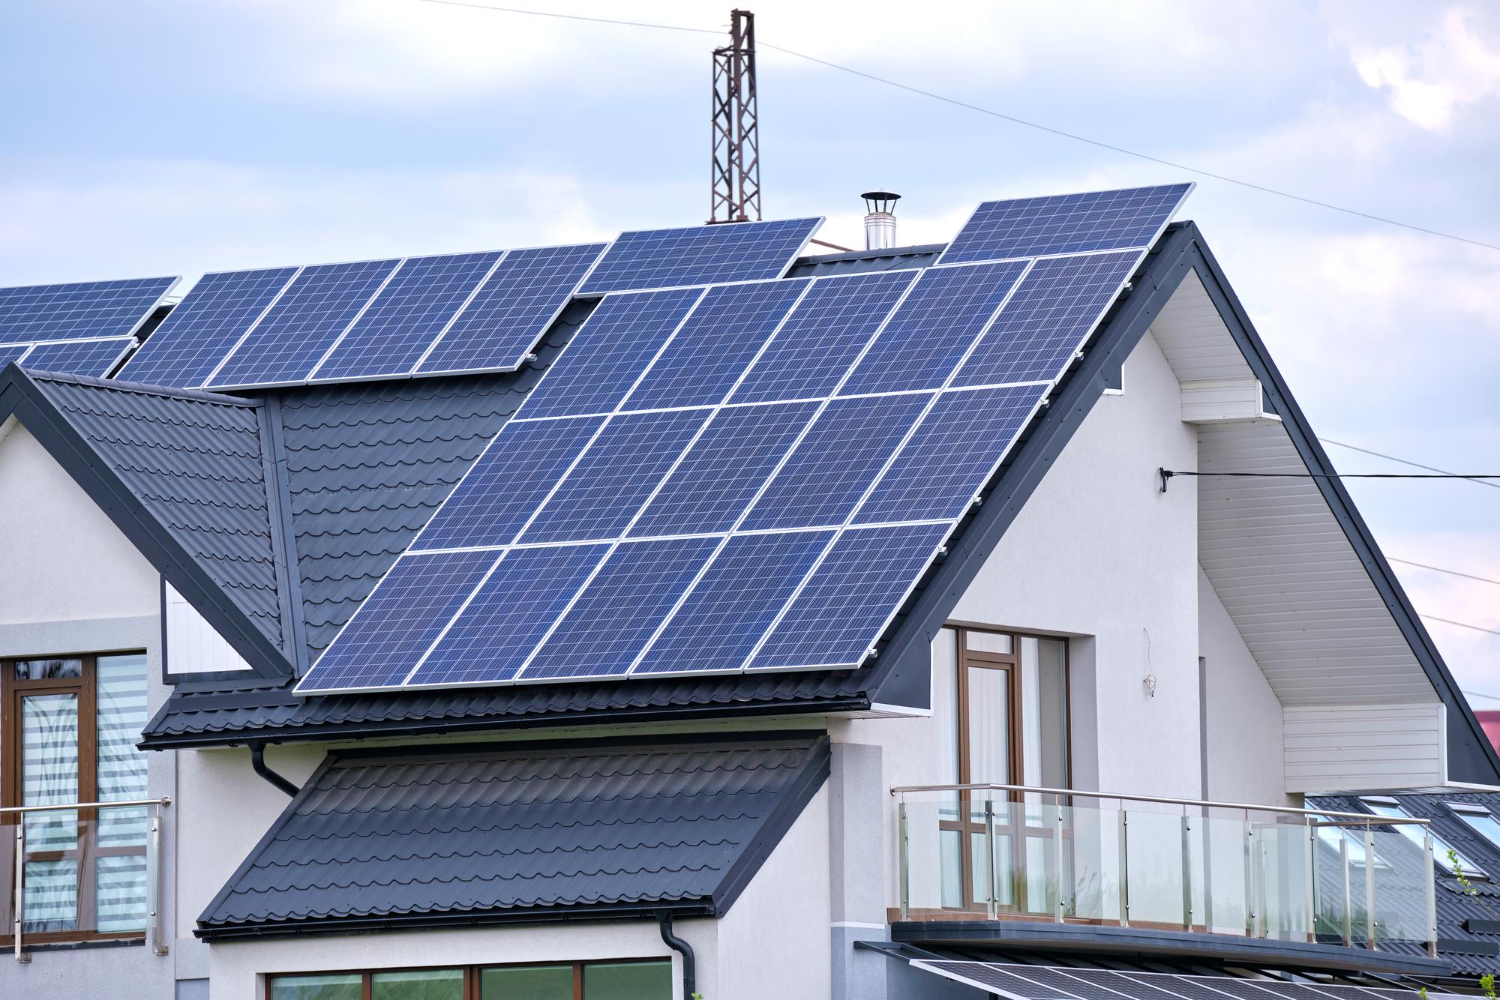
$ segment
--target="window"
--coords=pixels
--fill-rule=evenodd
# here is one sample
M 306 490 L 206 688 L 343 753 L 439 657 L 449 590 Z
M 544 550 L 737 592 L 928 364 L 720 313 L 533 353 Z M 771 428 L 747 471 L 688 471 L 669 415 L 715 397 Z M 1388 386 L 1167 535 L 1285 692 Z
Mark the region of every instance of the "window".
M 673 1000 L 672 962 L 658 960 L 623 960 L 606 962 L 521 965 L 275 976 L 269 978 L 268 1000 Z
M 134 800 L 146 798 L 146 759 L 134 746 L 146 721 L 147 664 L 144 652 L 0 661 L 0 806 L 23 806 Z M 97 810 L 59 810 L 24 814 L 25 936 L 37 942 L 140 936 L 145 931 L 145 868 L 146 808 Z
M 1492 843 L 1495 847 L 1500 847 L 1500 822 L 1483 806 L 1465 803 L 1451 803 L 1446 803 L 1469 827 Z
M 1425 836 L 1431 835 L 1434 860 L 1446 871 L 1452 874 L 1456 870 L 1450 854 L 1456 858 L 1466 876 L 1477 879 L 1488 879 L 1485 872 L 1451 847 L 1447 842 L 1431 831 L 1415 824 L 1397 824 L 1392 827 L 1417 846 L 1424 847 Z M 1362 804 L 1378 815 L 1394 818 L 1414 818 L 1394 800 L 1384 799 L 1361 799 Z
M 1067 643 L 1065 639 L 956 626 L 943 629 L 933 646 L 934 722 L 936 728 L 939 782 L 958 784 L 1018 784 L 1066 789 L 1069 783 Z M 991 881 L 983 847 L 986 825 L 984 802 L 991 799 L 996 813 L 996 859 L 1001 906 L 1025 912 L 1042 909 L 1045 885 L 1011 876 L 1024 870 L 1038 879 L 1045 868 L 1040 860 L 1049 831 L 1037 796 L 1016 797 L 959 792 L 945 808 L 940 826 L 943 861 L 942 899 L 944 908 L 983 909 Z

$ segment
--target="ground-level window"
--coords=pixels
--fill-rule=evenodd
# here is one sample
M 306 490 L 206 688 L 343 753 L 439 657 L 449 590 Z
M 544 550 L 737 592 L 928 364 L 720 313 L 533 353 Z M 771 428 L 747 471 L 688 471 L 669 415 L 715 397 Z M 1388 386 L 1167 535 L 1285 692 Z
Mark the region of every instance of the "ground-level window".
M 135 748 L 147 718 L 147 658 L 143 652 L 0 660 L 0 806 L 37 806 L 146 799 L 146 756 Z M 24 822 L 24 937 L 38 943 L 141 935 L 146 928 L 145 855 L 147 812 L 143 806 L 120 809 L 70 809 L 30 812 L 20 821 L 15 814 L 0 814 L 1 884 L 11 890 L 15 823 Z
M 1066 789 L 1069 783 L 1068 683 L 1067 641 L 1061 638 L 960 626 L 943 628 L 933 647 L 934 695 L 933 713 L 937 734 L 937 769 L 942 783 L 1024 785 Z M 1041 798 L 1033 795 L 955 793 L 940 825 L 943 863 L 943 908 L 982 909 L 992 881 L 982 847 L 988 821 L 982 804 L 988 799 L 995 811 L 998 906 L 1024 912 L 1039 911 L 1044 907 L 1041 856 L 1050 830 L 1046 828 Z
M 658 960 L 626 960 L 606 962 L 461 967 L 438 969 L 279 975 L 269 978 L 268 1000 L 669 1000 L 673 995 L 671 962 Z

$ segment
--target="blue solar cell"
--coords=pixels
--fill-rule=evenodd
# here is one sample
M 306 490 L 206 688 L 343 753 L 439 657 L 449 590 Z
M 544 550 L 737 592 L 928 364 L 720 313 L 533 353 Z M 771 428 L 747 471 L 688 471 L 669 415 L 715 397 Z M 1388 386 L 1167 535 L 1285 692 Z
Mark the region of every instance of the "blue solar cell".
M 582 452 L 601 425 L 604 418 L 574 419 L 507 423 L 412 544 L 412 550 L 508 545 Z
M 326 351 L 347 328 L 401 261 L 395 259 L 305 267 L 209 382 L 214 387 L 248 386 L 290 383 L 305 380 Z
M 510 680 L 608 551 L 607 544 L 512 549 L 435 646 L 409 684 L 496 683 Z
M 619 537 L 710 414 L 700 410 L 621 415 L 612 419 L 523 534 L 522 542 L 581 541 Z
M 742 523 L 743 530 L 841 525 L 929 402 L 931 393 L 905 395 L 833 400 L 823 412 Z
M 722 402 L 809 283 L 804 279 L 726 285 L 712 288 L 623 404 L 629 410 L 716 404 Z
M 1193 185 L 1189 184 L 1170 185 L 1048 197 L 989 202 L 983 203 L 941 257 L 942 264 L 1147 246 L 1169 220 Z
M 917 275 L 917 270 L 852 275 L 815 281 L 812 289 L 794 310 L 768 349 L 755 363 L 731 397 L 731 403 L 815 398 L 830 394 Z
M 149 384 L 181 387 L 200 386 L 297 272 L 295 266 L 269 269 L 212 273 L 200 279 L 120 372 L 121 379 Z
M 823 220 L 815 218 L 628 232 L 622 234 L 613 244 L 580 289 L 580 294 L 600 294 L 613 291 L 663 288 L 721 282 L 778 278 L 785 272 Z
M 632 673 L 647 673 L 739 669 L 834 535 L 833 530 L 736 536 L 727 543 Z
M 517 369 L 570 300 L 577 285 L 604 250 L 606 243 L 511 250 L 417 370 L 422 373 Z
M 399 686 L 501 554 L 494 551 L 405 555 L 399 559 L 297 687 L 299 693 Z
M 1008 262 L 926 270 L 839 392 L 844 395 L 941 387 L 1020 278 L 1026 262 Z
M 177 281 L 176 277 L 149 278 L 0 288 L 0 343 L 123 336 L 133 334 Z
M 937 551 L 951 525 L 931 525 L 852 529 L 841 534 L 746 669 L 776 669 L 854 667 L 861 663 Z
M 856 514 L 855 524 L 959 518 L 980 490 L 1047 389 L 1037 386 L 1015 386 L 943 393 Z
M 20 344 L 16 345 L 7 345 L 0 348 L 0 366 L 2 366 L 21 359 L 31 348 L 33 344 Z
M 730 407 L 718 412 L 629 532 L 634 537 L 726 531 L 731 529 L 817 410 L 817 402 Z
M 954 386 L 986 385 L 1034 380 L 1052 381 L 1059 377 L 1130 276 L 1141 256 L 1137 251 L 1044 259 L 1037 262 L 953 381 Z
M 621 543 L 613 552 L 521 674 L 520 680 L 530 680 L 618 676 L 625 673 L 668 611 L 676 604 L 720 542 L 717 537 Z
M 529 394 L 518 415 L 526 418 L 612 412 L 702 295 L 702 290 L 688 289 L 607 297 L 591 314 L 559 358 Z
M 47 342 L 38 344 L 23 360 L 24 367 L 33 370 L 104 378 L 135 341 L 132 336 L 99 340 L 63 342 Z
M 344 379 L 409 373 L 426 350 L 451 321 L 501 256 L 499 251 L 490 252 L 408 258 L 312 375 L 314 379 Z

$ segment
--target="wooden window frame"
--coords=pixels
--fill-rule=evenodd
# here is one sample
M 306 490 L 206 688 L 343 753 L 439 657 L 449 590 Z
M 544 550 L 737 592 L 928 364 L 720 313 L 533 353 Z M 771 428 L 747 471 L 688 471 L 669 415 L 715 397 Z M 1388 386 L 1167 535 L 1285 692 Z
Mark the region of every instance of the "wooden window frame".
M 21 728 L 21 702 L 27 696 L 74 693 L 77 697 L 78 757 L 77 799 L 80 803 L 98 801 L 98 658 L 121 655 L 147 655 L 143 648 L 82 653 L 44 654 L 0 658 L 0 807 L 21 806 L 23 751 Z M 78 925 L 86 928 L 96 923 L 97 881 L 93 860 L 103 856 L 143 856 L 146 848 L 100 847 L 93 843 L 87 825 L 96 821 L 98 809 L 77 810 L 79 848 L 61 851 L 27 851 L 28 861 L 77 860 L 79 873 L 75 914 Z M 147 930 L 103 933 L 91 930 L 28 932 L 22 935 L 26 946 L 108 941 L 132 942 L 145 940 Z M 43 660 L 77 660 L 83 665 L 78 678 L 16 679 L 16 663 Z M 0 835 L 14 844 L 13 830 L 24 814 L 0 814 Z M 0 928 L 0 944 L 8 948 L 13 942 L 12 927 Z M 13 847 L 1 853 L 13 867 Z M 11 901 L 0 900 L 0 910 L 10 911 Z
M 583 1000 L 584 970 L 587 966 L 629 964 L 662 963 L 672 966 L 672 957 L 644 957 L 634 956 L 572 961 L 533 961 L 456 965 L 410 966 L 382 968 L 282 972 L 263 974 L 263 1000 L 270 1000 L 274 980 L 287 977 L 361 976 L 361 1000 L 373 1000 L 373 976 L 389 973 L 458 970 L 462 973 L 462 1000 L 481 1000 L 482 972 L 493 969 L 553 967 L 560 968 L 571 967 L 573 980 L 573 1000 Z
M 994 628 L 987 628 L 950 622 L 946 627 L 955 632 L 955 682 L 958 785 L 973 783 L 970 760 L 969 675 L 970 668 L 1007 671 L 1008 718 L 1007 723 L 1009 774 L 1003 784 L 1021 784 L 1024 773 L 1021 662 L 1021 642 L 1027 638 L 1061 641 L 1063 648 L 1063 741 L 1067 751 L 1064 787 L 1071 788 L 1071 652 L 1068 637 Z M 939 821 L 939 830 L 959 833 L 960 880 L 961 898 L 958 910 L 968 912 L 985 910 L 985 902 L 973 898 L 974 880 L 973 836 L 985 834 L 984 820 L 974 820 L 973 793 L 959 792 L 957 819 Z M 1027 811 L 1013 802 L 1003 821 L 996 820 L 996 838 L 1009 837 L 1013 871 L 1023 870 L 1027 838 L 1051 835 L 1049 829 L 1012 823 L 1013 816 L 1026 817 Z M 971 649 L 968 639 L 973 632 L 1010 638 L 1010 653 Z M 1022 914 L 1029 913 L 1025 881 L 1016 886 L 1016 897 L 1010 904 L 1000 904 L 1000 910 Z

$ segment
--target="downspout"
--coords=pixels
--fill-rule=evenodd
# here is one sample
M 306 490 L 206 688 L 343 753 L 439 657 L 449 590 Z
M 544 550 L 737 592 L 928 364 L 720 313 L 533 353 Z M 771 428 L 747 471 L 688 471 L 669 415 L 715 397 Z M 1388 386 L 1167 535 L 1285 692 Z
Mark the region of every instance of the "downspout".
M 254 741 L 249 743 L 252 767 L 255 773 L 289 796 L 295 797 L 301 789 L 285 777 L 272 770 L 264 762 L 264 741 Z
M 683 1000 L 693 1000 L 697 995 L 695 961 L 693 949 L 687 941 L 672 932 L 672 917 L 670 911 L 663 911 L 658 914 L 658 921 L 662 940 L 672 949 L 681 954 L 683 969 L 682 979 L 683 987 Z

